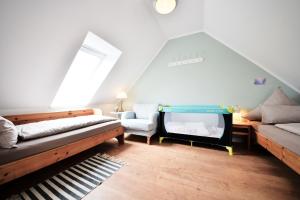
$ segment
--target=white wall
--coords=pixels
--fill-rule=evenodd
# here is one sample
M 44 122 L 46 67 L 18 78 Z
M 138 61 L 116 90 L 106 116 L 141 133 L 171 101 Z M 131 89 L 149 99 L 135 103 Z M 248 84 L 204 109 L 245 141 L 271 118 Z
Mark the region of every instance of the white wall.
M 243 1 L 239 0 L 206 0 L 204 8 L 204 17 L 205 31 L 210 35 L 219 40 L 228 46 L 251 60 L 269 72 L 285 82 L 299 92 L 300 90 L 300 67 L 299 62 L 300 42 L 299 38 L 300 34 L 300 0 L 247 0 Z
M 147 66 L 148 63 L 157 52 L 165 40 L 157 22 L 153 17 L 143 0 L 133 0 L 129 1 L 113 0 L 41 0 L 0 0 L 0 109 L 47 108 L 51 103 L 71 63 L 87 32 L 91 31 L 118 48 L 124 53 L 101 87 L 91 103 L 96 103 L 111 101 L 119 90 L 130 87 Z
M 154 12 L 152 0 L 43 0 L 0 0 L 0 115 L 2 110 L 9 111 L 13 109 L 30 111 L 31 110 L 46 110 L 51 103 L 87 31 L 91 31 L 98 35 L 118 48 L 124 53 L 93 99 L 91 105 L 113 103 L 117 92 L 122 89 L 126 90 L 131 88 L 135 82 L 143 73 L 152 59 L 166 42 L 166 38 L 170 38 L 204 29 L 208 34 L 249 59 L 299 91 L 300 87 L 298 56 L 300 49 L 300 25 L 299 21 L 300 15 L 300 0 L 247 0 L 243 1 L 235 0 L 180 0 L 175 11 L 169 15 L 160 15 Z
M 221 105 L 238 105 L 244 108 L 253 108 L 264 101 L 277 87 L 281 87 L 288 96 L 300 103 L 300 94 L 296 92 L 251 62 L 204 33 L 199 33 L 175 39 L 169 41 L 140 78 L 130 92 L 126 101 L 127 105 L 131 103 L 156 103 L 166 105 L 208 105 L 212 104 Z M 171 67 L 167 64 L 183 58 L 193 58 L 196 54 L 204 58 L 203 62 Z M 266 78 L 266 83 L 263 85 L 255 85 L 254 80 L 259 77 Z

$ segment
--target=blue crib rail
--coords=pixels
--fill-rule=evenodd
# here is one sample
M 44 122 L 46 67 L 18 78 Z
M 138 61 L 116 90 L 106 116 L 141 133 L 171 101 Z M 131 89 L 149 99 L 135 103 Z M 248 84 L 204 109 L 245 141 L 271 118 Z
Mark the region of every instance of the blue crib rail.
M 233 113 L 234 110 L 233 107 L 229 106 L 228 107 L 219 105 L 192 105 L 184 106 L 186 105 L 182 105 L 178 106 L 159 106 L 159 111 L 162 112 L 167 112 L 186 113 L 204 113 L 223 114 L 229 114 Z

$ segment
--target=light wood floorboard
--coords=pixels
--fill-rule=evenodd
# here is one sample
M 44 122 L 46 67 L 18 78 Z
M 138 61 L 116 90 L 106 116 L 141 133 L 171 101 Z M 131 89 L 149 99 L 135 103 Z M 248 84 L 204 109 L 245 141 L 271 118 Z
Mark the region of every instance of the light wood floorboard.
M 269 199 L 277 200 L 300 199 L 300 192 L 299 187 L 300 181 L 300 177 L 295 173 L 270 154 L 248 153 L 244 151 L 239 151 L 232 157 L 228 156 L 227 151 L 201 147 L 193 147 L 186 145 L 165 141 L 167 142 L 161 145 L 155 144 L 150 146 L 139 141 L 127 141 L 125 147 L 107 149 L 108 153 L 124 160 L 127 164 L 100 187 L 85 197 L 85 200 L 100 199 L 184 199 Z
M 258 200 L 262 199 L 283 200 L 300 200 L 300 176 L 287 167 L 276 158 L 270 154 L 259 148 L 255 148 L 249 153 L 244 148 L 236 148 L 235 155 L 230 157 L 226 151 L 222 149 L 207 148 L 203 146 L 190 147 L 188 143 L 182 144 L 169 140 L 165 140 L 160 146 L 154 138 L 151 145 L 147 145 L 146 138 L 134 136 L 128 138 L 123 146 L 119 146 L 115 140 L 111 140 L 77 156 L 73 157 L 40 171 L 20 179 L 1 187 L 0 190 L 5 191 L 6 195 L 14 192 L 23 187 L 28 187 L 41 179 L 48 177 L 98 152 L 106 153 L 116 157 L 126 162 L 126 165 L 117 172 L 100 186 L 87 195 L 84 200 L 104 199 L 108 200 L 123 199 L 151 200 L 156 199 L 237 199 L 253 199 Z

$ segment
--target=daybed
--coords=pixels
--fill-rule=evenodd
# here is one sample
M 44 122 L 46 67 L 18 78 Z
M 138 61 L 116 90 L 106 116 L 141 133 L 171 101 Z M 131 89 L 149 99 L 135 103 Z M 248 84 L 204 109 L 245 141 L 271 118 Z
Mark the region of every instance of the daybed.
M 117 137 L 119 144 L 124 144 L 124 130 L 120 123 L 120 121 L 116 120 L 90 126 L 49 136 L 23 141 L 17 143 L 18 148 L 4 149 L 0 149 L 0 184 L 2 184 L 52 164 L 88 149 L 97 145 L 105 141 Z M 5 118 L 11 121 L 16 125 L 53 119 L 91 115 L 95 114 L 93 109 L 88 109 L 82 110 L 64 112 L 42 113 L 21 115 L 9 116 L 5 116 Z
M 271 125 L 264 125 L 259 122 L 251 122 L 256 138 L 256 142 L 266 149 L 275 156 L 299 174 L 300 174 L 300 135 L 295 134 L 276 127 L 277 126 Z
M 270 96 L 261 104 L 249 112 L 244 114 L 243 117 L 249 120 L 252 125 L 256 138 L 257 143 L 259 144 L 285 163 L 299 174 L 300 174 L 300 132 L 299 128 L 300 122 L 300 106 L 293 100 L 288 97 L 280 87 L 275 89 L 271 96 Z

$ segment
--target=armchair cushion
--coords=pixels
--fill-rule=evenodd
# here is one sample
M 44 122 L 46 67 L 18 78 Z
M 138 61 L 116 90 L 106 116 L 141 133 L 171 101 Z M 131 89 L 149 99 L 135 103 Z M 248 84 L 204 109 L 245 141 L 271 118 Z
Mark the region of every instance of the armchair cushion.
M 156 129 L 156 123 L 151 122 L 150 120 L 144 119 L 122 119 L 121 124 L 127 129 L 137 130 L 148 131 L 152 131 L 155 127 Z
M 157 123 L 159 113 L 157 112 L 153 112 L 155 113 L 151 113 L 147 116 L 150 116 L 148 117 L 149 121 L 151 121 L 154 125 L 154 129 L 158 128 L 157 127 L 158 121 Z
M 133 111 L 135 112 L 137 120 L 138 119 L 149 119 L 149 114 L 154 113 L 158 111 L 158 105 L 156 104 L 134 104 L 133 107 Z
M 127 112 L 123 112 L 121 116 L 121 120 L 131 119 L 135 119 L 136 117 L 135 113 L 131 111 L 125 111 Z

